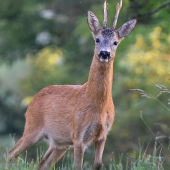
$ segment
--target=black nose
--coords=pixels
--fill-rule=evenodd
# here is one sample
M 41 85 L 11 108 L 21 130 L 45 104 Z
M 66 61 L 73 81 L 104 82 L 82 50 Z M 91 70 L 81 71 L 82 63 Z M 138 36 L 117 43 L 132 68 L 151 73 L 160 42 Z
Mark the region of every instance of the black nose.
M 102 59 L 107 59 L 108 58 L 109 60 L 110 56 L 110 52 L 104 51 L 100 51 L 99 56 L 100 57 L 104 58 Z

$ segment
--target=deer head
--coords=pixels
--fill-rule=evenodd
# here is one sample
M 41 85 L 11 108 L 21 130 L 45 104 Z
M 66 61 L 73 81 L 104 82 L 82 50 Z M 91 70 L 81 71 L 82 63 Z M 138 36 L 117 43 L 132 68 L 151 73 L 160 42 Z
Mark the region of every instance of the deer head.
M 120 0 L 120 5 L 118 2 L 117 6 L 116 13 L 112 28 L 107 28 L 107 7 L 106 0 L 105 0 L 104 7 L 104 16 L 103 29 L 100 25 L 99 21 L 92 11 L 88 11 L 87 16 L 88 23 L 89 27 L 92 32 L 93 37 L 95 41 L 95 57 L 102 62 L 107 62 L 114 59 L 115 53 L 118 45 L 124 37 L 128 36 L 131 32 L 135 26 L 137 21 L 136 19 L 131 20 L 125 23 L 117 30 L 115 30 L 118 17 L 120 10 L 122 6 L 122 0 Z

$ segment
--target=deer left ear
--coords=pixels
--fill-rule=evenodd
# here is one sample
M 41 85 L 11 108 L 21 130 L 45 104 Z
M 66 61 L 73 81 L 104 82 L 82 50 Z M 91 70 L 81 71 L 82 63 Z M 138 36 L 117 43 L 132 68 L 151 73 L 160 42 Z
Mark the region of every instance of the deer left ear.
M 138 20 L 134 19 L 132 20 L 131 20 L 125 23 L 117 30 L 119 38 L 123 38 L 129 35 L 134 28 L 137 22 L 137 21 Z

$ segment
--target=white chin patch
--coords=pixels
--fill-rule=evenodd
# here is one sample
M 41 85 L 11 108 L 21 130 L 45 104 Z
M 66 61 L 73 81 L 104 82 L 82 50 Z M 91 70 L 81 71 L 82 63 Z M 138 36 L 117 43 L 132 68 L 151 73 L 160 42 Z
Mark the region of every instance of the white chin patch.
M 108 62 L 108 59 L 106 59 L 100 58 L 100 61 L 103 62 Z

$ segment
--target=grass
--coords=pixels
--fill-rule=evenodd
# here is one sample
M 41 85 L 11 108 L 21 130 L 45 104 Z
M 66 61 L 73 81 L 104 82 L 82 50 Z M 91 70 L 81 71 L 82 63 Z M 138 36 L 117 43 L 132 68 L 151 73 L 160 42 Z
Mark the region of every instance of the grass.
M 168 88 L 164 86 L 159 84 L 154 85 L 159 89 L 160 89 L 160 90 L 159 94 L 155 97 L 149 93 L 141 89 L 130 89 L 131 91 L 135 91 L 140 92 L 138 93 L 142 96 L 140 97 L 144 97 L 156 100 L 158 103 L 159 103 L 170 112 L 170 108 L 169 108 L 163 103 L 158 99 L 162 94 L 167 93 L 165 94 L 170 94 L 170 90 L 168 89 L 166 89 Z M 168 100 L 169 102 L 166 104 L 170 105 L 170 100 L 169 98 Z
M 155 144 L 153 148 L 153 153 L 149 155 L 145 154 L 147 153 L 147 149 L 150 143 L 149 141 L 147 148 L 146 146 L 145 151 L 139 142 L 140 147 L 137 158 L 136 156 L 129 158 L 131 157 L 126 156 L 126 163 L 124 164 L 122 160 L 123 160 L 123 154 L 120 154 L 117 162 L 113 154 L 107 169 L 110 170 L 163 170 L 163 159 L 161 156 L 161 152 L 162 148 L 158 147 L 157 146 L 157 141 L 155 141 Z M 15 163 L 9 164 L 8 165 L 8 169 L 11 170 L 36 170 L 39 162 L 40 162 L 40 159 L 44 153 L 44 149 L 39 149 L 41 150 L 37 150 L 37 156 L 36 160 L 28 161 L 27 158 L 27 152 L 23 158 L 20 154 L 18 159 L 13 162 Z M 62 159 L 62 163 L 61 167 L 54 166 L 52 169 L 57 170 L 75 170 L 73 155 L 68 151 L 63 157 Z M 83 166 L 83 170 L 91 170 L 94 168 L 87 162 L 85 162 Z M 0 163 L 0 170 L 5 170 L 6 163 Z M 101 170 L 106 170 L 105 166 L 103 165 L 102 164 Z M 7 163 L 7 155 L 8 154 L 4 155 L 6 161 Z
M 143 148 L 144 147 L 140 146 L 140 151 L 139 149 L 138 157 L 136 158 L 128 158 L 127 156 L 126 164 L 123 168 L 122 161 L 122 155 L 120 155 L 119 159 L 119 163 L 116 163 L 115 159 L 112 160 L 109 166 L 109 170 L 163 170 L 163 157 L 162 159 L 160 152 L 158 157 L 157 154 L 159 147 L 157 149 L 157 143 L 155 140 L 155 144 L 154 146 L 152 155 L 148 155 L 146 154 L 147 150 L 148 147 L 150 142 L 149 142 L 147 147 L 143 152 Z

